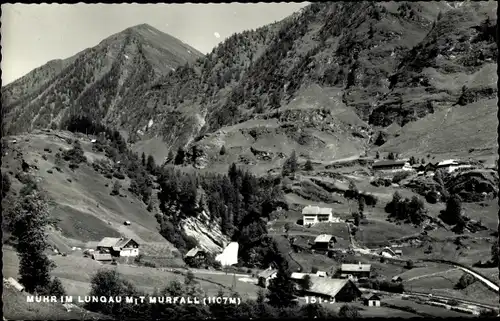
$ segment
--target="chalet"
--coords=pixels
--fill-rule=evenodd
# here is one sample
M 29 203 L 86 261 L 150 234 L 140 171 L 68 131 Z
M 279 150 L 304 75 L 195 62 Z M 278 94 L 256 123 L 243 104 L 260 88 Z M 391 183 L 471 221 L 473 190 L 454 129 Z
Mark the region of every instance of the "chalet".
M 92 255 L 92 259 L 103 262 L 108 262 L 113 260 L 113 257 L 108 253 L 93 253 Z
M 356 280 L 360 278 L 369 278 L 371 273 L 371 265 L 369 264 L 363 264 L 360 263 L 356 264 L 342 264 L 340 268 L 340 275 L 342 278 L 346 278 L 354 280 Z
M 314 242 L 313 248 L 316 250 L 327 250 L 332 249 L 337 241 L 335 237 L 331 235 L 327 234 L 322 234 L 318 236 L 317 236 Z
M 340 219 L 337 217 L 333 217 L 332 210 L 331 208 L 321 208 L 317 206 L 307 206 L 302 209 L 303 221 L 303 225 L 307 225 L 324 222 L 340 222 Z
M 407 170 L 414 170 L 411 166 L 407 161 L 403 160 L 382 160 L 376 162 L 372 164 L 372 168 L 373 170 L 382 171 L 388 171 Z
M 206 252 L 203 250 L 197 247 L 195 247 L 188 251 L 184 257 L 184 261 L 189 265 L 193 265 L 198 266 L 202 264 L 205 261 L 206 257 Z
M 370 293 L 362 296 L 363 302 L 366 306 L 374 307 L 373 306 L 379 307 L 381 302 L 380 301 L 380 296 L 374 293 Z
M 269 286 L 270 282 L 270 280 L 274 279 L 277 275 L 277 270 L 269 268 L 270 269 L 265 270 L 258 274 L 258 285 L 264 288 L 266 288 Z
M 320 277 L 312 274 L 300 273 L 292 273 L 291 278 L 295 283 L 296 289 L 303 292 L 306 295 L 311 295 L 321 297 L 332 302 L 351 302 L 361 297 L 361 292 L 355 284 L 351 280 L 343 279 L 336 279 Z M 310 284 L 309 289 L 303 289 L 302 281 L 306 275 L 310 275 Z
M 133 256 L 139 256 L 139 244 L 131 238 L 117 238 L 105 237 L 99 242 L 97 246 L 97 250 L 102 253 L 108 253 L 114 256 L 128 257 Z

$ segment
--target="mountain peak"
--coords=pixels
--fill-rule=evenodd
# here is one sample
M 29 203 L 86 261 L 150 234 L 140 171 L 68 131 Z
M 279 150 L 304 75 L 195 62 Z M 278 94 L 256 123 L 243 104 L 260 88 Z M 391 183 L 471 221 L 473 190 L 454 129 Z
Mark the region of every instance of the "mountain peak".
M 128 29 L 135 30 L 143 30 L 148 29 L 156 31 L 160 31 L 159 30 L 146 23 L 142 23 L 128 28 Z

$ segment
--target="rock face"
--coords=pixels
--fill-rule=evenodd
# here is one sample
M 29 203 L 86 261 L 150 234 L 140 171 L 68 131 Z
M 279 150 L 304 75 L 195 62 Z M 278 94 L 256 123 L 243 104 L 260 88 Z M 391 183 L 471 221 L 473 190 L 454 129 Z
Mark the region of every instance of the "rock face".
M 184 231 L 188 236 L 192 236 L 199 242 L 199 246 L 205 250 L 211 253 L 220 253 L 230 240 L 227 236 L 222 233 L 220 229 L 220 224 L 214 224 L 210 223 L 210 219 L 207 214 L 204 212 L 197 218 L 190 217 L 183 220 L 182 225 Z
M 452 194 L 458 194 L 464 202 L 476 202 L 481 201 L 487 198 L 495 198 L 498 192 L 499 181 L 497 172 L 491 170 L 489 171 L 486 170 L 482 171 L 473 171 L 461 173 L 453 176 L 445 182 L 447 190 Z
M 214 145 L 215 138 L 220 147 L 194 156 L 193 163 L 200 168 L 209 166 L 222 144 L 228 146 L 228 159 L 254 164 L 278 161 L 276 154 L 288 155 L 292 149 L 305 156 L 314 152 L 320 158 L 350 157 L 364 152 L 364 145 L 369 136 L 359 131 L 374 126 L 404 125 L 441 110 L 478 102 L 496 96 L 495 2 L 465 2 L 459 6 L 443 2 L 346 2 L 314 3 L 300 12 L 274 24 L 232 36 L 204 57 L 183 43 L 146 25 L 130 28 L 67 60 L 54 61 L 2 89 L 4 110 L 9 132 L 17 132 L 42 127 L 63 125 L 69 114 L 100 120 L 124 132 L 130 141 L 146 140 L 158 137 L 170 148 Z M 256 130 L 255 121 L 269 129 L 261 135 L 285 142 L 282 150 L 273 146 L 258 146 L 261 136 L 250 137 L 241 129 Z M 218 130 L 228 131 L 232 137 L 219 137 Z

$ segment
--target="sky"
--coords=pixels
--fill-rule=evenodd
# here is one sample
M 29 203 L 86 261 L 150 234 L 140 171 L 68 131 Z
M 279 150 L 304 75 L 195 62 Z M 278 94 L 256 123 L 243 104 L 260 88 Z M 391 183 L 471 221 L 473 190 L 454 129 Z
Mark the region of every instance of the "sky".
M 234 33 L 256 28 L 282 19 L 308 4 L 309 3 L 264 3 L 246 4 L 240 3 L 218 4 L 85 4 L 81 3 L 72 5 L 50 4 L 11 4 L 1 5 L 2 13 L 1 20 L 2 86 L 15 80 L 51 60 L 68 58 L 85 49 L 95 46 L 102 40 L 129 27 L 146 23 L 183 41 L 203 53 L 208 53 L 219 43 Z

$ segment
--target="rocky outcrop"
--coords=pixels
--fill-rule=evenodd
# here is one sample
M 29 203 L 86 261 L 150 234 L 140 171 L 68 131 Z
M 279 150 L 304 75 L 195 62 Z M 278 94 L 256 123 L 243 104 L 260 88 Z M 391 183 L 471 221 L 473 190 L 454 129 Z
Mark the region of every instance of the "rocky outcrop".
M 214 224 L 204 210 L 199 217 L 195 218 L 191 217 L 184 219 L 181 225 L 185 233 L 198 241 L 200 247 L 211 253 L 220 253 L 226 245 L 230 242 L 229 238 L 223 234 L 219 227 L 220 224 Z
M 498 187 L 499 181 L 497 172 L 490 170 L 478 170 L 476 171 L 464 172 L 451 176 L 445 183 L 446 187 L 450 194 L 458 194 L 464 202 L 477 202 L 489 198 L 495 198 L 498 192 Z

